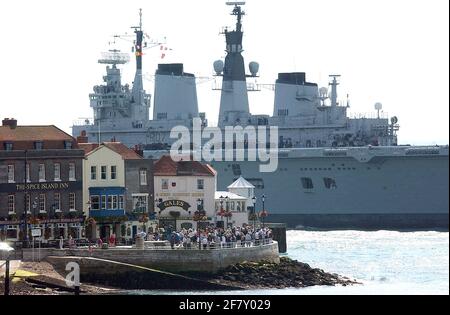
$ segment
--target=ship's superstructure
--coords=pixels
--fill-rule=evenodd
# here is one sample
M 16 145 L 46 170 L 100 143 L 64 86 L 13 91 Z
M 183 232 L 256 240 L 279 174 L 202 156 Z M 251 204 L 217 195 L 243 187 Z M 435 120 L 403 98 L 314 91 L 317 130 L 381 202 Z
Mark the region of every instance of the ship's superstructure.
M 229 184 L 242 176 L 255 186 L 256 195 L 266 195 L 266 206 L 271 216 L 269 220 L 288 223 L 293 227 L 300 225 L 332 228 L 336 227 L 369 228 L 448 227 L 448 147 L 415 147 L 399 145 L 397 139 L 399 128 L 397 116 L 390 118 L 381 113 L 382 105 L 377 102 L 373 116 L 362 115 L 356 118 L 349 117 L 350 102 L 338 102 L 338 87 L 342 78 L 338 75 L 331 75 L 327 87 L 319 88 L 319 84 L 308 82 L 305 72 L 279 73 L 276 83 L 268 86 L 275 92 L 273 115 L 252 115 L 249 108 L 248 91 L 256 91 L 260 88 L 247 82 L 258 76 L 259 64 L 253 61 L 249 65 L 250 74 L 246 74 L 243 53 L 243 2 L 228 2 L 237 23 L 233 30 L 225 29 L 226 59 L 214 62 L 214 71 L 222 80 L 218 126 L 223 130 L 227 126 L 255 126 L 278 127 L 279 163 L 278 170 L 273 173 L 260 173 L 258 162 L 242 161 L 215 161 L 211 163 L 218 172 L 218 189 L 225 190 Z M 207 126 L 207 118 L 198 109 L 195 75 L 184 72 L 183 64 L 160 64 L 156 73 L 154 98 L 153 119 L 149 120 L 150 95 L 146 94 L 142 82 L 142 23 L 136 30 L 136 77 L 132 89 L 127 85 L 122 85 L 118 66 L 127 62 L 126 57 L 117 51 L 111 51 L 99 62 L 108 64 L 105 85 L 95 87 L 90 99 L 94 112 L 94 120 L 75 125 L 72 131 L 75 137 L 85 130 L 90 141 L 120 141 L 130 147 L 141 146 L 146 157 L 156 159 L 164 155 L 176 139 L 170 139 L 170 132 L 174 126 L 184 126 L 192 130 L 193 118 L 201 118 L 203 127 Z
M 134 81 L 131 88 L 128 84 L 122 85 L 119 65 L 123 65 L 129 62 L 129 55 L 115 49 L 102 54 L 99 64 L 107 64 L 106 75 L 103 79 L 106 84 L 94 87 L 94 93 L 90 95 L 90 99 L 94 114 L 94 119 L 82 119 L 74 123 L 72 134 L 77 136 L 85 132 L 90 142 L 119 141 L 130 147 L 139 146 L 144 149 L 155 150 L 168 149 L 173 142 L 170 138 L 170 133 L 173 127 L 178 126 L 192 127 L 193 118 L 201 118 L 205 127 L 207 123 L 204 113 L 199 113 L 198 106 L 195 75 L 184 72 L 184 64 L 160 64 L 155 74 L 155 89 L 153 115 L 154 119 L 150 120 L 151 95 L 145 91 L 143 81 L 143 57 L 145 48 L 150 48 L 144 40 L 146 35 L 142 25 L 142 12 L 141 10 L 139 26 L 133 27 L 135 35 L 132 51 L 135 55 L 136 68 Z M 159 43 L 152 42 L 153 47 L 159 47 Z

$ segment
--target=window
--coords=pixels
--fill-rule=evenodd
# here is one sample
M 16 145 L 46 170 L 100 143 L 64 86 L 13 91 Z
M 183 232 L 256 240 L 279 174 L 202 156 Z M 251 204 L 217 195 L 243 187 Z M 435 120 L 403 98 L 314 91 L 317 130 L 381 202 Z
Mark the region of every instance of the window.
M 162 179 L 162 190 L 168 190 L 169 188 L 169 180 L 165 179 Z
M 39 167 L 39 181 L 41 182 L 45 182 L 46 178 L 45 173 L 45 164 L 40 164 Z
M 241 176 L 242 174 L 241 168 L 239 164 L 233 164 L 232 166 L 233 174 L 236 176 Z
M 11 213 L 15 213 L 15 195 L 8 195 L 8 212 Z
M 91 210 L 100 210 L 100 200 L 99 196 L 91 196 L 91 201 L 90 199 L 91 205 Z
M 197 189 L 200 190 L 204 190 L 204 179 L 198 179 L 197 182 Z
M 46 210 L 46 198 L 45 194 L 40 194 L 39 197 L 39 211 L 41 212 L 45 212 Z M 56 208 L 56 205 L 55 206 Z
M 73 145 L 71 141 L 64 141 L 64 145 L 66 150 L 68 150 L 72 149 Z
M 111 166 L 111 179 L 113 180 L 117 179 L 117 166 Z
M 101 204 L 101 208 L 102 210 L 106 210 L 107 206 L 106 197 L 106 195 L 102 195 L 101 198 L 102 200 Z
M 8 183 L 14 183 L 15 181 L 15 166 L 13 165 L 8 165 Z
M 97 167 L 95 166 L 91 166 L 91 180 L 97 180 Z
M 118 204 L 119 202 L 118 207 L 118 209 L 122 209 L 123 211 L 124 207 L 124 195 L 119 195 L 119 199 Z
M 278 116 L 281 117 L 285 117 L 289 116 L 289 110 L 287 109 L 280 109 L 282 110 L 278 110 Z
M 135 214 L 136 213 L 147 213 L 148 211 L 148 195 L 143 195 L 139 194 L 141 195 L 134 195 L 132 196 L 133 200 L 133 205 Z
M 327 189 L 337 189 L 337 185 L 335 180 L 331 178 L 324 178 L 324 184 Z
M 112 210 L 113 208 L 112 196 L 110 195 L 108 195 L 107 198 L 107 208 L 108 210 Z
M 57 181 L 61 181 L 61 164 L 59 163 L 55 163 L 54 166 L 54 180 Z
M 37 150 L 43 150 L 43 142 L 41 141 L 37 141 L 35 142 L 34 143 L 34 149 Z
M 310 190 L 314 188 L 313 182 L 311 178 L 302 178 L 301 181 L 302 181 L 302 185 L 304 189 Z
M 31 208 L 31 199 L 29 194 L 26 194 L 26 209 L 27 213 L 30 212 Z M 33 207 L 34 209 L 34 206 Z
M 9 142 L 5 142 L 7 143 L 4 143 L 4 147 L 6 151 L 12 151 L 13 149 L 13 143 Z
M 101 166 L 101 180 L 106 180 L 107 178 L 107 166 Z
M 168 114 L 166 113 L 158 113 L 157 116 L 157 120 L 167 120 Z
M 76 210 L 76 194 L 74 193 L 69 193 L 69 210 L 72 211 Z
M 117 195 L 113 195 L 112 198 L 112 209 L 117 210 L 118 208 L 118 197 Z
M 69 181 L 76 181 L 76 168 L 75 163 L 69 163 Z
M 60 193 L 54 193 L 54 204 L 55 210 L 56 212 L 60 212 L 61 210 L 61 197 Z
M 140 169 L 140 185 L 142 186 L 146 186 L 147 184 L 147 171 L 146 169 L 142 169 L 141 171 Z

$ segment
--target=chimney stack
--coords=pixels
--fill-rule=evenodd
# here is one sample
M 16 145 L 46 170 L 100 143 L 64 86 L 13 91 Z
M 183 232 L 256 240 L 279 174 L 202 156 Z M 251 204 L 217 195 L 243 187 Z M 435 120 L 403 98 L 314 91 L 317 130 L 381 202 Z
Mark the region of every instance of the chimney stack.
M 85 130 L 84 129 L 81 133 L 81 135 L 77 137 L 77 142 L 80 144 L 84 143 L 88 143 L 88 138 Z
M 13 118 L 9 119 L 11 118 L 5 118 L 4 120 L 3 118 L 2 125 L 5 126 L 9 126 L 11 130 L 12 129 L 16 129 L 17 127 L 17 120 Z

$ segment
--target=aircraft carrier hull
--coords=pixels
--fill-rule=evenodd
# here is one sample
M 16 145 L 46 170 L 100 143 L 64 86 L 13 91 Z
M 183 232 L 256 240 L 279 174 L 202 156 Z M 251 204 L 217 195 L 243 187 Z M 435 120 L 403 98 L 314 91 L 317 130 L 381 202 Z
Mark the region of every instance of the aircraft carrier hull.
M 241 175 L 256 186 L 256 196 L 266 195 L 265 207 L 270 215 L 266 222 L 285 223 L 291 228 L 301 227 L 306 228 L 343 229 L 449 229 L 449 204 L 448 191 L 449 187 L 448 148 L 424 151 L 418 148 L 381 148 L 373 150 L 367 149 L 336 150 L 337 154 L 347 153 L 345 157 L 325 157 L 327 150 L 315 150 L 301 149 L 285 153 L 285 157 L 280 157 L 278 171 L 274 173 L 259 173 L 259 163 L 251 162 L 221 162 L 211 163 L 218 172 L 218 190 L 225 190 L 228 185 Z M 259 201 L 256 207 L 257 212 L 262 210 L 262 205 Z M 413 155 L 414 151 L 420 155 Z

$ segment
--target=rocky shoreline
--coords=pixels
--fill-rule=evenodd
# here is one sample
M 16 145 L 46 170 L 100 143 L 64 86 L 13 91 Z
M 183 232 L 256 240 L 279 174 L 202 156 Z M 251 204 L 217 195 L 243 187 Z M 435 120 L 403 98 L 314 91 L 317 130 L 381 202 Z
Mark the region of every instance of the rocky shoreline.
M 346 286 L 360 284 L 353 280 L 335 274 L 331 274 L 319 269 L 315 269 L 306 264 L 283 257 L 279 264 L 264 262 L 257 263 L 247 262 L 229 267 L 223 270 L 218 274 L 212 276 L 202 275 L 189 275 L 198 279 L 214 283 L 224 285 L 245 290 L 258 289 L 273 289 L 302 288 L 316 286 Z M 13 280 L 11 284 L 11 295 L 62 295 L 73 294 L 70 288 L 66 288 L 64 279 L 54 270 L 53 266 L 45 262 L 39 263 L 22 263 L 20 267 L 21 273 L 31 273 L 35 276 L 12 276 Z M 81 294 L 88 295 L 107 295 L 125 293 L 124 289 L 101 286 L 94 284 L 82 284 L 81 289 Z M 4 278 L 0 276 L 0 295 L 3 295 Z
M 358 282 L 335 274 L 331 274 L 319 269 L 315 269 L 308 265 L 291 259 L 286 257 L 282 257 L 279 265 L 265 262 L 256 263 L 248 262 L 228 267 L 220 273 L 208 280 L 219 283 L 242 287 L 246 289 L 274 289 L 297 288 L 302 288 L 316 286 L 346 286 L 358 284 Z

